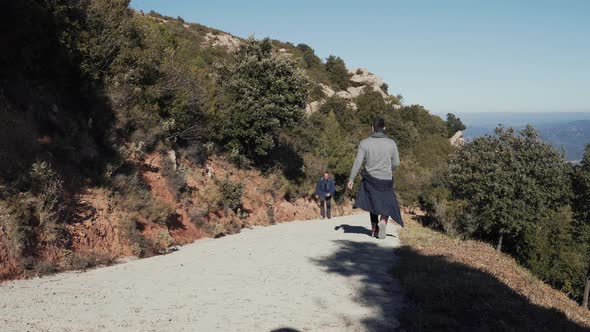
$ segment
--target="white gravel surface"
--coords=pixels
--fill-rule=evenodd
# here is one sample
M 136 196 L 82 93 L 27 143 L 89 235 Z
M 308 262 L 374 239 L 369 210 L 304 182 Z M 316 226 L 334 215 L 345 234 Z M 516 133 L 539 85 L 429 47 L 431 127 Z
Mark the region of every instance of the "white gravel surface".
M 399 243 L 397 236 L 398 226 L 389 223 L 387 239 L 381 240 L 369 237 L 369 215 L 362 214 L 326 220 L 298 221 L 244 231 L 239 234 L 218 239 L 199 240 L 173 253 L 84 272 L 64 273 L 46 277 L 0 284 L 0 331 L 389 331 L 397 326 L 396 314 L 402 301 L 399 286 L 392 276 L 395 261 L 394 249 Z

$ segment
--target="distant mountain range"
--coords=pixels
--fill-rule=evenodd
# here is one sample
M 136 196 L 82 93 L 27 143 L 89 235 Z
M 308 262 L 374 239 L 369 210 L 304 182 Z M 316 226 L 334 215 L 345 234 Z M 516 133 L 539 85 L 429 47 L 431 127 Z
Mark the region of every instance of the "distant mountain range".
M 586 144 L 590 144 L 590 112 L 565 112 L 543 113 L 521 113 L 492 112 L 488 113 L 455 113 L 456 116 L 460 117 L 467 128 L 464 134 L 466 141 L 482 135 L 493 133 L 494 128 L 500 124 L 518 129 L 522 128 L 528 124 L 535 126 L 541 133 L 543 140 L 559 149 L 564 149 L 567 160 L 574 161 L 581 160 Z

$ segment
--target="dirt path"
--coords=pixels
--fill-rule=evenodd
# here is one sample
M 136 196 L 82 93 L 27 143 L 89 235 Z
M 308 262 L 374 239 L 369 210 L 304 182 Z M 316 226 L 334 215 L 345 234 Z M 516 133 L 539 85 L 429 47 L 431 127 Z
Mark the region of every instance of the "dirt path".
M 89 331 L 108 330 L 159 331 L 332 331 L 380 331 L 393 329 L 397 323 L 395 316 L 400 303 L 399 285 L 391 278 L 394 261 L 393 248 L 398 244 L 397 229 L 392 223 L 388 227 L 388 237 L 382 241 L 368 236 L 368 216 L 364 214 L 319 221 L 299 221 L 245 231 L 234 236 L 198 241 L 170 254 L 80 273 L 66 273 L 38 279 L 11 282 L 0 285 L 0 329 L 4 331 Z

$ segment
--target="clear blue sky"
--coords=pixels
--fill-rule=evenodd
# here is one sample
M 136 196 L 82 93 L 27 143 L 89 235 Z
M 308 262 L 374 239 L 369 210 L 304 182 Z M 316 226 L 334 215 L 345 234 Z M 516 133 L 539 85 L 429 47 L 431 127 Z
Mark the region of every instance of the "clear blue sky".
M 384 78 L 393 94 L 403 94 L 407 103 L 418 103 L 437 113 L 447 112 L 522 111 L 590 111 L 590 1 L 582 0 L 546 1 L 484 0 L 441 1 L 409 0 L 403 1 L 369 0 L 360 1 L 308 0 L 291 1 L 269 0 L 234 1 L 226 0 L 193 1 L 189 0 L 131 0 L 131 7 L 146 12 L 153 10 L 172 17 L 180 16 L 186 20 L 223 30 L 241 37 L 246 37 L 252 34 L 257 38 L 270 37 L 278 40 L 309 44 L 322 59 L 332 54 L 342 57 L 349 67 L 364 67 Z

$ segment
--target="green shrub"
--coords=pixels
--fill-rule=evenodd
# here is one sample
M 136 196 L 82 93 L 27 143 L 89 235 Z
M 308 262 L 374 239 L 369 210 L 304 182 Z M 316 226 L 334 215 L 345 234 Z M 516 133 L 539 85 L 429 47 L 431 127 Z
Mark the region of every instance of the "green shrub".
M 333 87 L 338 90 L 346 90 L 350 85 L 350 79 L 351 75 L 349 73 L 343 60 L 339 57 L 331 55 L 327 59 L 325 65 L 325 69 L 328 74 L 330 80 Z
M 111 181 L 111 185 L 114 192 L 113 201 L 124 210 L 130 214 L 131 218 L 135 220 L 136 216 L 141 216 L 151 222 L 161 224 L 166 224 L 171 216 L 174 212 L 172 208 L 161 202 L 154 200 L 146 185 L 135 172 L 128 175 L 118 174 Z
M 220 98 L 222 103 L 213 115 L 215 119 L 215 133 L 219 140 L 225 143 L 227 151 L 237 150 L 239 154 L 249 157 L 264 156 L 274 147 L 277 136 L 281 129 L 292 127 L 302 119 L 308 94 L 308 81 L 304 74 L 298 70 L 291 59 L 277 54 L 273 52 L 271 42 L 267 39 L 260 41 L 249 39 L 242 44 L 239 49 L 226 65 L 219 68 L 219 81 L 223 94 Z
M 31 185 L 31 191 L 35 198 L 29 201 L 32 205 L 34 211 L 33 216 L 36 220 L 35 231 L 38 241 L 44 243 L 54 243 L 60 239 L 64 234 L 63 222 L 60 218 L 63 211 L 63 182 L 48 162 L 37 162 L 32 165 L 30 173 Z
M 22 194 L 24 195 L 3 197 L 0 201 L 0 224 L 8 239 L 14 256 L 18 257 L 27 252 L 33 251 L 36 241 L 35 227 L 33 216 L 33 208 L 30 203 L 34 198 L 28 193 Z
M 452 137 L 456 132 L 465 130 L 466 126 L 462 123 L 461 119 L 456 117 L 454 114 L 450 113 L 447 114 L 447 119 L 448 137 Z
M 496 248 L 512 255 L 523 265 L 550 284 L 576 298 L 580 297 L 584 282 L 584 274 L 587 267 L 587 245 L 577 237 L 578 229 L 569 208 L 571 193 L 570 178 L 571 168 L 560 153 L 548 144 L 542 142 L 537 131 L 529 126 L 517 134 L 511 129 L 497 128 L 495 134 L 475 139 L 456 151 L 450 158 L 448 170 L 439 178 L 434 178 L 433 185 L 421 196 L 421 204 L 434 224 L 448 233 L 477 238 L 496 243 Z
M 219 186 L 222 198 L 221 202 L 224 210 L 229 211 L 237 211 L 237 209 L 241 207 L 242 203 L 242 196 L 245 188 L 243 182 L 235 182 L 229 179 L 228 177 L 223 180 L 218 180 L 218 186 Z
M 448 189 L 441 187 L 435 187 L 420 196 L 420 201 L 423 208 L 430 220 L 430 225 L 441 230 L 446 233 L 452 236 L 464 235 L 469 232 L 470 227 L 465 221 L 468 217 L 465 212 L 467 201 L 457 201 L 451 199 L 451 193 Z
M 149 242 L 141 233 L 139 224 L 136 218 L 133 214 L 124 215 L 124 220 L 121 220 L 121 235 L 123 239 L 125 239 L 130 246 L 132 250 L 134 255 L 138 257 L 144 257 L 149 255 L 153 253 L 153 249 Z

